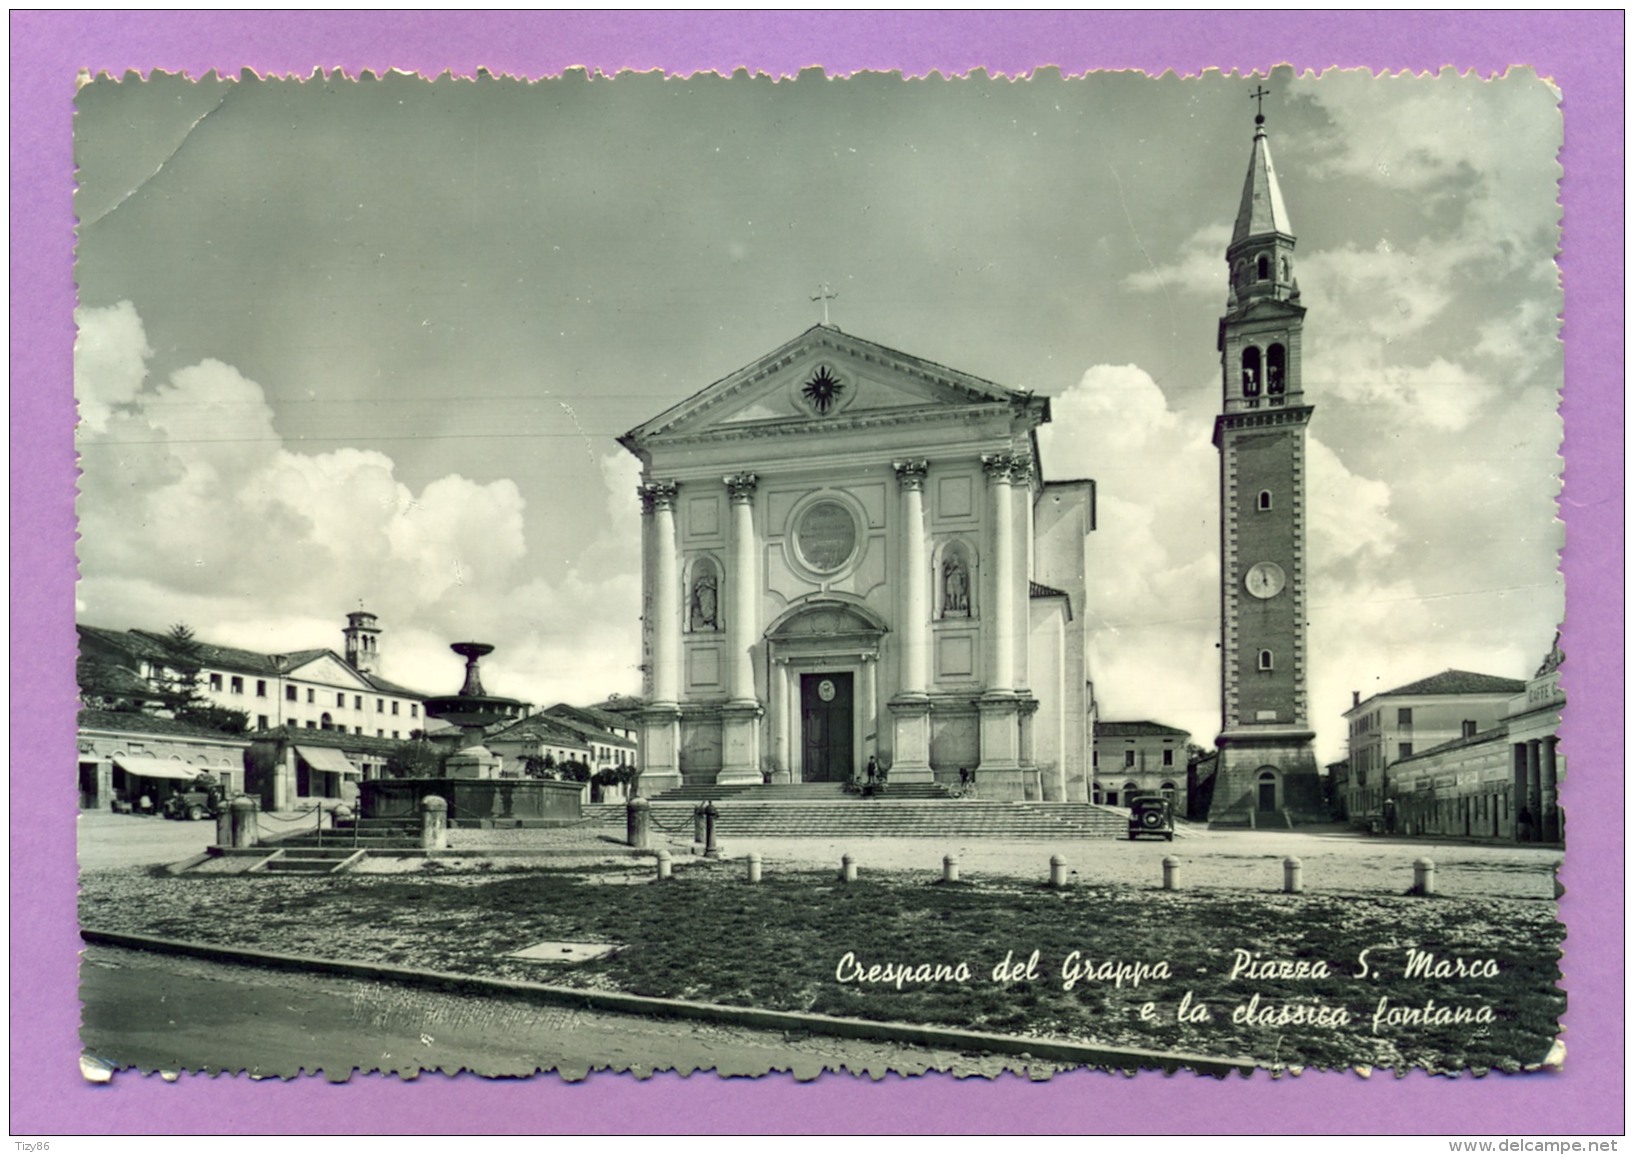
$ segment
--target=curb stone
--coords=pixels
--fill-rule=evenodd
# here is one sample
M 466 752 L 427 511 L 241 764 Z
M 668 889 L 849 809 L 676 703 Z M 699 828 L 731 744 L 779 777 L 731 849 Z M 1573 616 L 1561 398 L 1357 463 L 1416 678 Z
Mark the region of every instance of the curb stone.
M 590 990 L 352 960 L 331 959 L 179 940 L 81 927 L 80 938 L 90 944 L 185 956 L 226 964 L 311 972 L 469 994 L 518 998 L 649 1017 L 691 1019 L 768 1030 L 806 1032 L 842 1038 L 867 1039 L 960 1051 L 978 1051 L 1127 1071 L 1188 1069 L 1222 1078 L 1234 1071 L 1247 1075 L 1263 1065 L 1250 1058 L 1207 1056 L 1022 1036 L 1013 1036 L 896 1022 L 866 1020 Z

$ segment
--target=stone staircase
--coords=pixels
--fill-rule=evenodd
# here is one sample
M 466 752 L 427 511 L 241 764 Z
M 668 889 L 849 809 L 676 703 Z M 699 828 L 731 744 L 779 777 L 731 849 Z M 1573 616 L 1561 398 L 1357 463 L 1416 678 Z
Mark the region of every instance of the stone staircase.
M 309 831 L 283 838 L 264 845 L 291 850 L 314 848 L 343 850 L 388 849 L 417 849 L 421 846 L 420 821 L 416 818 L 397 818 L 371 819 L 359 818 L 352 820 L 338 820 L 334 829 L 319 832 Z
M 885 797 L 863 798 L 845 794 L 832 801 L 761 800 L 761 787 L 751 799 L 740 794 L 717 800 L 717 831 L 721 838 L 927 837 L 979 837 L 1001 839 L 1122 838 L 1127 832 L 1127 816 L 1117 810 L 1087 803 L 1022 802 L 901 796 L 893 786 Z M 654 799 L 651 806 L 655 827 L 668 834 L 691 834 L 695 802 L 664 798 Z M 623 803 L 588 806 L 585 815 L 620 829 L 625 821 Z
M 267 856 L 250 868 L 247 873 L 322 875 L 338 874 L 348 870 L 364 857 L 363 851 L 338 847 L 289 846 L 281 844 Z

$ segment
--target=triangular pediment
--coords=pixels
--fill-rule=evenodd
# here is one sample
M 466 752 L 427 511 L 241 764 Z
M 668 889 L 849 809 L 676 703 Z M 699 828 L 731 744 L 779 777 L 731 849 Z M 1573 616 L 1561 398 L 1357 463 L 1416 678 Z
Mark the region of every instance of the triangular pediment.
M 353 669 L 334 653 L 326 651 L 308 661 L 291 667 L 286 676 L 303 681 L 311 681 L 338 687 L 349 686 L 364 690 L 373 690 L 372 686 Z
M 1027 396 L 976 377 L 843 333 L 829 326 L 816 326 L 768 355 L 713 384 L 621 438 L 631 448 L 655 440 L 707 436 L 713 433 L 742 435 L 760 427 L 783 430 L 795 425 L 819 431 L 827 424 L 841 429 L 861 418 L 996 405 L 1009 405 Z

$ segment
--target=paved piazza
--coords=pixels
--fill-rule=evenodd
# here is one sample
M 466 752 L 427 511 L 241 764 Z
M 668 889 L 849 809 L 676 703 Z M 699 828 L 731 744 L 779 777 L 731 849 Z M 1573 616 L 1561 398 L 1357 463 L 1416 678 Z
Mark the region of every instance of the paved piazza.
M 1411 887 L 1415 860 L 1426 856 L 1436 863 L 1438 892 L 1450 896 L 1551 899 L 1556 896 L 1554 873 L 1562 859 L 1561 849 L 1454 841 L 1369 837 L 1331 826 L 1294 831 L 1212 831 L 1187 824 L 1173 843 L 1153 840 L 990 840 L 967 838 L 726 839 L 724 849 L 732 859 L 759 852 L 767 874 L 781 867 L 838 868 L 842 855 L 852 854 L 862 875 L 880 870 L 940 873 L 943 855 L 957 854 L 963 878 L 977 880 L 984 876 L 1046 879 L 1051 855 L 1062 855 L 1073 882 L 1155 888 L 1161 883 L 1163 858 L 1171 855 L 1179 861 L 1179 883 L 1186 889 L 1229 889 L 1266 892 L 1281 889 L 1284 857 L 1299 857 L 1306 891 L 1399 894 Z M 99 813 L 80 815 L 80 865 L 86 871 L 176 862 L 202 851 L 214 838 L 214 825 Z M 533 845 L 543 848 L 586 847 L 605 840 L 612 828 L 588 826 L 561 831 L 454 831 L 453 848 L 521 850 Z M 685 839 L 660 833 L 654 848 L 667 846 L 682 867 L 690 853 Z M 263 821 L 263 834 L 272 835 L 271 821 Z

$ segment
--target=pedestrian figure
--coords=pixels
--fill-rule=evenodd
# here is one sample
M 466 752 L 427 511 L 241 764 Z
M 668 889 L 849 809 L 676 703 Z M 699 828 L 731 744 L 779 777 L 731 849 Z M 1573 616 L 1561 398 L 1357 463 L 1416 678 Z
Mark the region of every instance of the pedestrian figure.
M 888 772 L 886 767 L 880 766 L 877 770 L 878 789 L 882 792 L 886 789 Z M 870 761 L 871 766 L 875 765 L 874 759 L 871 756 Z
M 875 783 L 877 771 L 877 766 L 876 759 L 871 755 L 866 766 L 866 781 L 869 788 L 872 789 Z
M 152 814 L 154 805 L 149 793 L 144 792 L 140 797 L 138 804 L 138 809 L 140 813 L 146 816 Z

